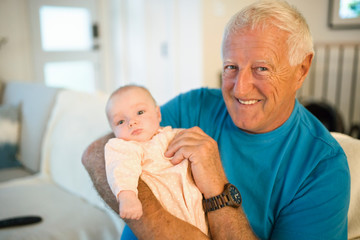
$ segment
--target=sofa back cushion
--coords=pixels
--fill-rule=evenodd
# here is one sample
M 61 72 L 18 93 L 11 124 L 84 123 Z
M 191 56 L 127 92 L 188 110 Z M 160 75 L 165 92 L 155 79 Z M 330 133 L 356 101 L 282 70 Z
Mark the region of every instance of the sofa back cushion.
M 18 160 L 17 157 L 19 142 L 19 129 L 20 131 L 19 124 L 19 110 L 18 106 L 16 106 L 5 104 L 0 104 L 0 164 L 0 169 L 5 169 L 22 166 Z M 1 175 L 0 180 L 2 177 L 3 173 L 0 173 Z
M 23 166 L 32 172 L 38 172 L 40 168 L 41 148 L 44 132 L 58 89 L 48 87 L 42 84 L 38 83 L 10 82 L 5 85 L 5 87 L 2 100 L 3 104 L 20 105 L 21 109 L 21 126 L 19 155 L 19 159 Z
M 351 137 L 347 135 L 335 132 L 332 132 L 332 134 L 336 140 L 340 143 L 347 156 L 350 171 L 351 179 L 351 190 L 350 203 L 348 215 L 348 239 L 360 239 L 360 140 Z
M 105 113 L 105 106 L 108 96 L 103 93 L 90 94 L 67 90 L 59 92 L 51 117 L 48 124 L 43 145 L 43 172 L 46 173 L 59 185 L 72 193 L 84 198 L 91 203 L 104 208 L 104 205 L 94 188 L 91 180 L 81 162 L 82 155 L 87 146 L 98 138 L 103 136 L 111 132 Z

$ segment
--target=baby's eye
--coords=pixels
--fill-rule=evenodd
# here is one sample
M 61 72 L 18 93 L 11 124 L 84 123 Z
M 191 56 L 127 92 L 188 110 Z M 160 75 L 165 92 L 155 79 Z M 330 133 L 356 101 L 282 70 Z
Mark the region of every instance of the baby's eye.
M 118 125 L 120 125 L 124 123 L 124 120 L 120 120 L 118 123 Z
M 141 110 L 139 112 L 138 110 L 138 115 L 141 115 L 145 113 L 143 112 L 145 111 Z

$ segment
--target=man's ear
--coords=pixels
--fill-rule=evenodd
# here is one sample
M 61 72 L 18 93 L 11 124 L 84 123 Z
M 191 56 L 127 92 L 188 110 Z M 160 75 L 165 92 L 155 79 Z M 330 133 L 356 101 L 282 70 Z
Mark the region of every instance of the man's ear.
M 309 53 L 305 58 L 301 64 L 300 63 L 299 70 L 299 75 L 297 81 L 297 89 L 299 89 L 302 85 L 308 74 L 310 69 L 314 54 L 313 53 Z

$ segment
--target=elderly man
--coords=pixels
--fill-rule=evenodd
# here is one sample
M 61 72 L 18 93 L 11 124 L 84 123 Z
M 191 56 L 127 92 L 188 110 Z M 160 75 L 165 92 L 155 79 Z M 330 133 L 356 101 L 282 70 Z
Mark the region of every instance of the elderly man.
M 222 90 L 208 89 L 199 89 L 180 95 L 162 107 L 163 124 L 179 128 L 191 128 L 180 132 L 170 144 L 165 155 L 172 158 L 173 165 L 186 159 L 190 160 L 192 173 L 196 184 L 204 196 L 203 201 L 209 224 L 209 228 L 213 239 L 331 239 L 347 239 L 347 213 L 350 195 L 350 179 L 346 156 L 339 145 L 321 123 L 304 108 L 296 99 L 296 91 L 300 88 L 308 73 L 313 57 L 312 39 L 306 22 L 300 13 L 285 2 L 277 1 L 261 1 L 249 6 L 238 13 L 231 19 L 225 30 L 222 47 L 223 67 L 223 77 Z M 128 225 L 139 239 L 206 239 L 207 237 L 194 227 L 177 219 L 166 212 L 153 197 L 145 184 L 141 182 L 138 194 L 144 205 L 144 216 L 138 221 L 129 221 Z M 117 204 L 106 183 L 103 154 L 103 145 L 107 136 L 91 144 L 83 156 L 83 162 L 92 178 L 97 189 L 110 206 L 117 210 Z M 124 239 L 132 234 L 127 226 L 124 235 Z

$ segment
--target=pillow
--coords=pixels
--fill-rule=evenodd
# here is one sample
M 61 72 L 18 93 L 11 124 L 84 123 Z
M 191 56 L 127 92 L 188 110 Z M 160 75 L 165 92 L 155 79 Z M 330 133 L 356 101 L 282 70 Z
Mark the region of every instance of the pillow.
M 48 123 L 43 143 L 42 158 L 42 172 L 49 174 L 56 183 L 65 189 L 78 196 L 82 197 L 93 204 L 103 208 L 105 205 L 93 186 L 93 184 L 87 172 L 81 162 L 82 155 L 87 146 L 96 139 L 105 135 L 111 132 L 105 113 L 105 107 L 108 95 L 100 92 L 92 94 L 69 90 L 62 90 L 57 96 L 55 104 Z
M 5 105 L 0 105 L 0 165 L 0 169 L 21 166 L 21 165 L 17 158 L 17 155 L 19 143 L 19 126 L 20 128 L 19 119 L 19 110 L 18 106 L 3 104 Z
M 348 239 L 360 239 L 360 140 L 347 135 L 335 132 L 332 132 L 333 137 L 337 140 L 343 149 L 347 157 L 349 167 L 350 171 L 351 181 L 351 185 L 350 202 L 348 216 Z

